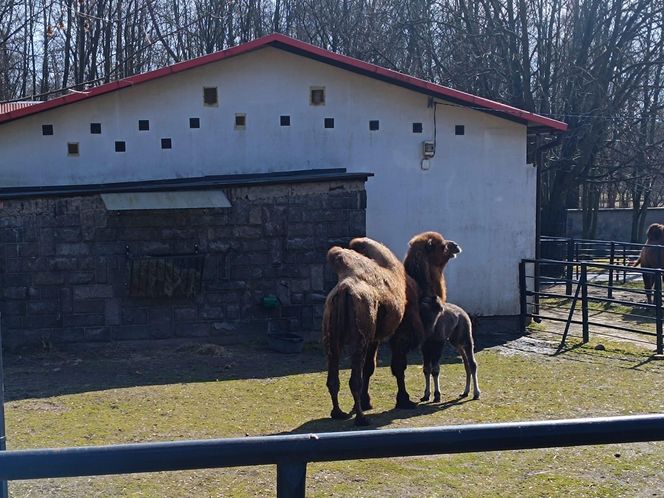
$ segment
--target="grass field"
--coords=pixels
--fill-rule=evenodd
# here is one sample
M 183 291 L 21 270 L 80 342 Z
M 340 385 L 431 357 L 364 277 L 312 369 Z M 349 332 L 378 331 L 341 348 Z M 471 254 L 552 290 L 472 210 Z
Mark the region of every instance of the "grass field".
M 229 347 L 189 345 L 149 347 L 120 345 L 90 348 L 75 353 L 55 352 L 6 358 L 7 419 L 8 449 L 53 447 L 327 431 L 355 430 L 351 422 L 329 420 L 330 401 L 325 386 L 324 355 L 318 346 L 310 346 L 303 354 L 290 356 L 269 352 L 260 344 Z M 374 429 L 664 412 L 664 362 L 649 361 L 651 352 L 627 343 L 602 342 L 606 350 L 573 343 L 562 355 L 552 356 L 556 343 L 541 329 L 523 337 L 479 342 L 478 362 L 482 400 L 458 400 L 464 384 L 463 364 L 448 355 L 442 368 L 443 404 L 425 404 L 412 411 L 394 410 L 395 383 L 386 365 L 389 357 L 386 353 L 371 385 L 375 409 L 369 412 Z M 307 478 L 307 496 L 538 496 L 662 496 L 664 443 L 636 444 L 309 464 Z M 273 496 L 275 492 L 275 467 L 260 467 L 21 482 L 10 482 L 11 496 L 65 496 L 69 497 L 118 496 L 182 497 L 233 496 Z M 415 357 L 406 374 L 411 397 L 422 395 L 421 371 Z M 349 371 L 342 371 L 342 404 L 347 410 L 351 403 L 346 383 Z

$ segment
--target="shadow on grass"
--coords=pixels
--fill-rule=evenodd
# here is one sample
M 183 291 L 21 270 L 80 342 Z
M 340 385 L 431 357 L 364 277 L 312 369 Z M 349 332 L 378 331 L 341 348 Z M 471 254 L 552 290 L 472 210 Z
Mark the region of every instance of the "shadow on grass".
M 278 433 L 278 435 L 312 433 L 337 432 L 342 431 L 373 430 L 392 424 L 395 420 L 403 420 L 421 416 L 444 412 L 448 409 L 474 400 L 468 397 L 464 398 L 459 397 L 440 403 L 419 403 L 418 406 L 412 409 L 398 409 L 394 408 L 380 412 L 375 412 L 372 410 L 365 412 L 369 419 L 371 425 L 358 427 L 354 425 L 354 416 L 346 420 L 335 420 L 328 417 L 311 420 L 291 430 Z
M 129 387 L 232 380 L 273 378 L 326 371 L 326 360 L 322 345 L 315 343 L 306 344 L 303 353 L 289 355 L 270 351 L 260 338 L 254 342 L 240 345 L 222 346 L 191 340 L 171 341 L 167 340 L 141 341 L 70 345 L 66 350 L 20 354 L 5 354 L 5 397 L 7 401 L 31 398 L 45 398 L 62 395 Z M 476 328 L 476 351 L 496 346 L 519 337 L 514 320 L 481 320 Z M 422 364 L 419 350 L 409 353 L 409 365 Z M 380 354 L 384 365 L 389 365 L 390 352 L 388 346 L 382 345 Z M 450 347 L 443 359 L 443 363 L 460 361 L 455 353 L 450 360 Z M 347 368 L 348 362 L 347 354 L 341 368 Z

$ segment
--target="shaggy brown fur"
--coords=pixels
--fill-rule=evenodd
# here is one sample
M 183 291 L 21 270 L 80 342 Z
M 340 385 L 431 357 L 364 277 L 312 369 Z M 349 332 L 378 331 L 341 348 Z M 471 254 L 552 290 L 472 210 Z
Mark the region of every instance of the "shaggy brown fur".
M 427 333 L 427 347 L 423 348 L 423 371 L 425 378 L 425 390 L 421 401 L 430 401 L 430 375 L 434 381 L 434 402 L 439 402 L 441 398 L 439 385 L 440 359 L 444 344 L 448 341 L 462 357 L 466 373 L 466 386 L 460 397 L 465 397 L 469 394 L 471 377 L 473 381 L 475 400 L 481 396 L 477 378 L 477 365 L 474 354 L 474 343 L 472 333 L 472 321 L 466 312 L 458 306 L 450 303 L 444 303 L 437 297 L 434 302 L 423 302 L 420 308 L 423 322 Z
M 443 271 L 448 261 L 461 252 L 461 248 L 453 241 L 445 240 L 443 236 L 436 232 L 425 232 L 412 238 L 409 243 L 409 248 L 404 262 L 405 272 L 417 282 L 421 299 L 439 297 L 444 303 L 446 300 L 446 286 Z
M 642 248 L 638 260 L 634 263 L 634 267 L 639 265 L 643 268 L 664 268 L 664 248 L 656 247 L 648 247 L 648 245 L 664 245 L 664 224 L 655 223 L 650 225 L 647 231 L 647 235 L 646 246 Z M 652 303 L 652 291 L 655 281 L 655 274 L 643 273 L 644 286 L 648 303 Z
M 339 359 L 344 345 L 351 345 L 351 376 L 349 384 L 354 399 L 355 425 L 368 425 L 368 420 L 364 414 L 364 407 L 369 408 L 368 380 L 375 367 L 375 360 L 378 343 L 392 336 L 404 317 L 407 297 L 405 272 L 403 266 L 388 248 L 377 242 L 365 238 L 352 240 L 351 246 L 372 255 L 373 259 L 355 250 L 333 247 L 328 251 L 327 260 L 338 276 L 338 283 L 327 296 L 323 319 L 323 339 L 328 359 L 328 372 L 327 385 L 332 401 L 331 418 L 348 418 L 347 414 L 340 409 L 338 401 L 339 383 Z
M 436 232 L 425 232 L 412 238 L 409 244 L 409 248 L 404 262 L 405 272 L 417 282 L 420 307 L 417 312 L 427 309 L 427 306 L 435 308 L 435 303 L 445 304 L 447 298 L 446 285 L 443 272 L 448 262 L 462 251 L 459 245 L 453 241 L 445 240 L 441 234 Z M 424 325 L 424 334 L 426 338 L 422 344 L 425 376 L 428 387 L 429 373 L 433 372 L 433 365 L 436 364 L 436 371 L 439 372 L 439 361 L 444 341 L 431 337 L 434 320 L 432 317 L 430 323 Z M 423 313 L 422 322 L 427 317 Z M 428 395 L 421 400 L 428 400 Z M 438 381 L 437 374 L 434 380 Z
M 406 274 L 406 306 L 403 318 L 394 334 L 390 337 L 391 359 L 391 370 L 397 381 L 397 393 L 396 408 L 414 408 L 417 404 L 411 401 L 405 385 L 405 371 L 407 367 L 407 356 L 409 351 L 417 348 L 422 344 L 424 337 L 424 328 L 421 321 L 419 307 L 419 294 L 417 282 Z M 383 268 L 403 270 L 403 266 L 386 247 L 368 238 L 358 238 L 351 241 L 350 248 L 364 255 L 373 260 Z M 372 408 L 368 389 L 370 379 L 375 370 L 378 341 L 374 341 L 368 348 L 363 375 L 362 405 L 365 410 Z

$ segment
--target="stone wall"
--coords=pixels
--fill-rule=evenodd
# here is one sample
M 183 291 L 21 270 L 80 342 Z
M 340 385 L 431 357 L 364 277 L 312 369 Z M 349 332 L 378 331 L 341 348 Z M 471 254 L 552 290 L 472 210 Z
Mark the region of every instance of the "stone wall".
M 632 217 L 632 210 L 629 208 L 605 208 L 598 211 L 596 240 L 608 240 L 629 242 L 631 237 Z M 566 237 L 583 238 L 583 223 L 582 210 L 576 209 L 568 209 L 567 214 Z M 652 223 L 664 223 L 664 208 L 648 208 L 646 216 L 645 229 Z M 645 235 L 642 242 L 645 242 Z
M 232 204 L 231 208 L 136 211 L 107 211 L 100 195 L 3 200 L 0 209 L 0 276 L 3 343 L 9 348 L 28 346 L 46 347 L 60 343 L 183 337 L 210 337 L 233 340 L 266 331 L 268 319 L 292 331 L 319 334 L 324 296 L 337 279 L 325 266 L 326 251 L 333 244 L 346 244 L 352 237 L 365 235 L 366 196 L 362 180 L 272 185 L 223 189 Z M 196 249 L 205 256 L 201 290 L 195 297 L 140 298 L 130 296 L 129 273 L 132 258 L 148 255 L 192 253 Z M 276 295 L 282 306 L 270 311 L 261 305 L 264 296 Z

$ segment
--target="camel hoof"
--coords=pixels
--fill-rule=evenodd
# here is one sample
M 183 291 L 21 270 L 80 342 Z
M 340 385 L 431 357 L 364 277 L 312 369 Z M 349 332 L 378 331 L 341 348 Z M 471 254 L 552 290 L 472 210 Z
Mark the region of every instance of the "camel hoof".
M 369 420 L 366 416 L 362 415 L 357 415 L 354 422 L 356 426 L 367 426 L 371 425 Z
M 421 403 L 422 402 L 428 402 L 430 399 L 430 395 L 426 395 L 420 398 Z
M 441 401 L 441 394 L 439 393 L 434 393 L 433 402 L 438 403 Z
M 417 407 L 417 403 L 412 401 L 408 398 L 404 398 L 402 399 L 397 399 L 396 406 L 397 409 L 413 409 Z
M 468 396 L 468 392 L 463 392 L 465 393 L 461 393 L 459 396 L 459 398 L 464 398 Z
M 343 420 L 347 420 L 350 416 L 350 415 L 337 408 L 336 408 L 332 410 L 330 415 L 332 419 Z
M 474 394 L 473 399 L 475 400 L 480 399 L 480 394 L 482 393 L 478 392 Z
M 369 410 L 373 409 L 373 406 L 371 402 L 370 398 L 365 398 L 367 399 L 363 399 L 361 403 L 362 410 Z

